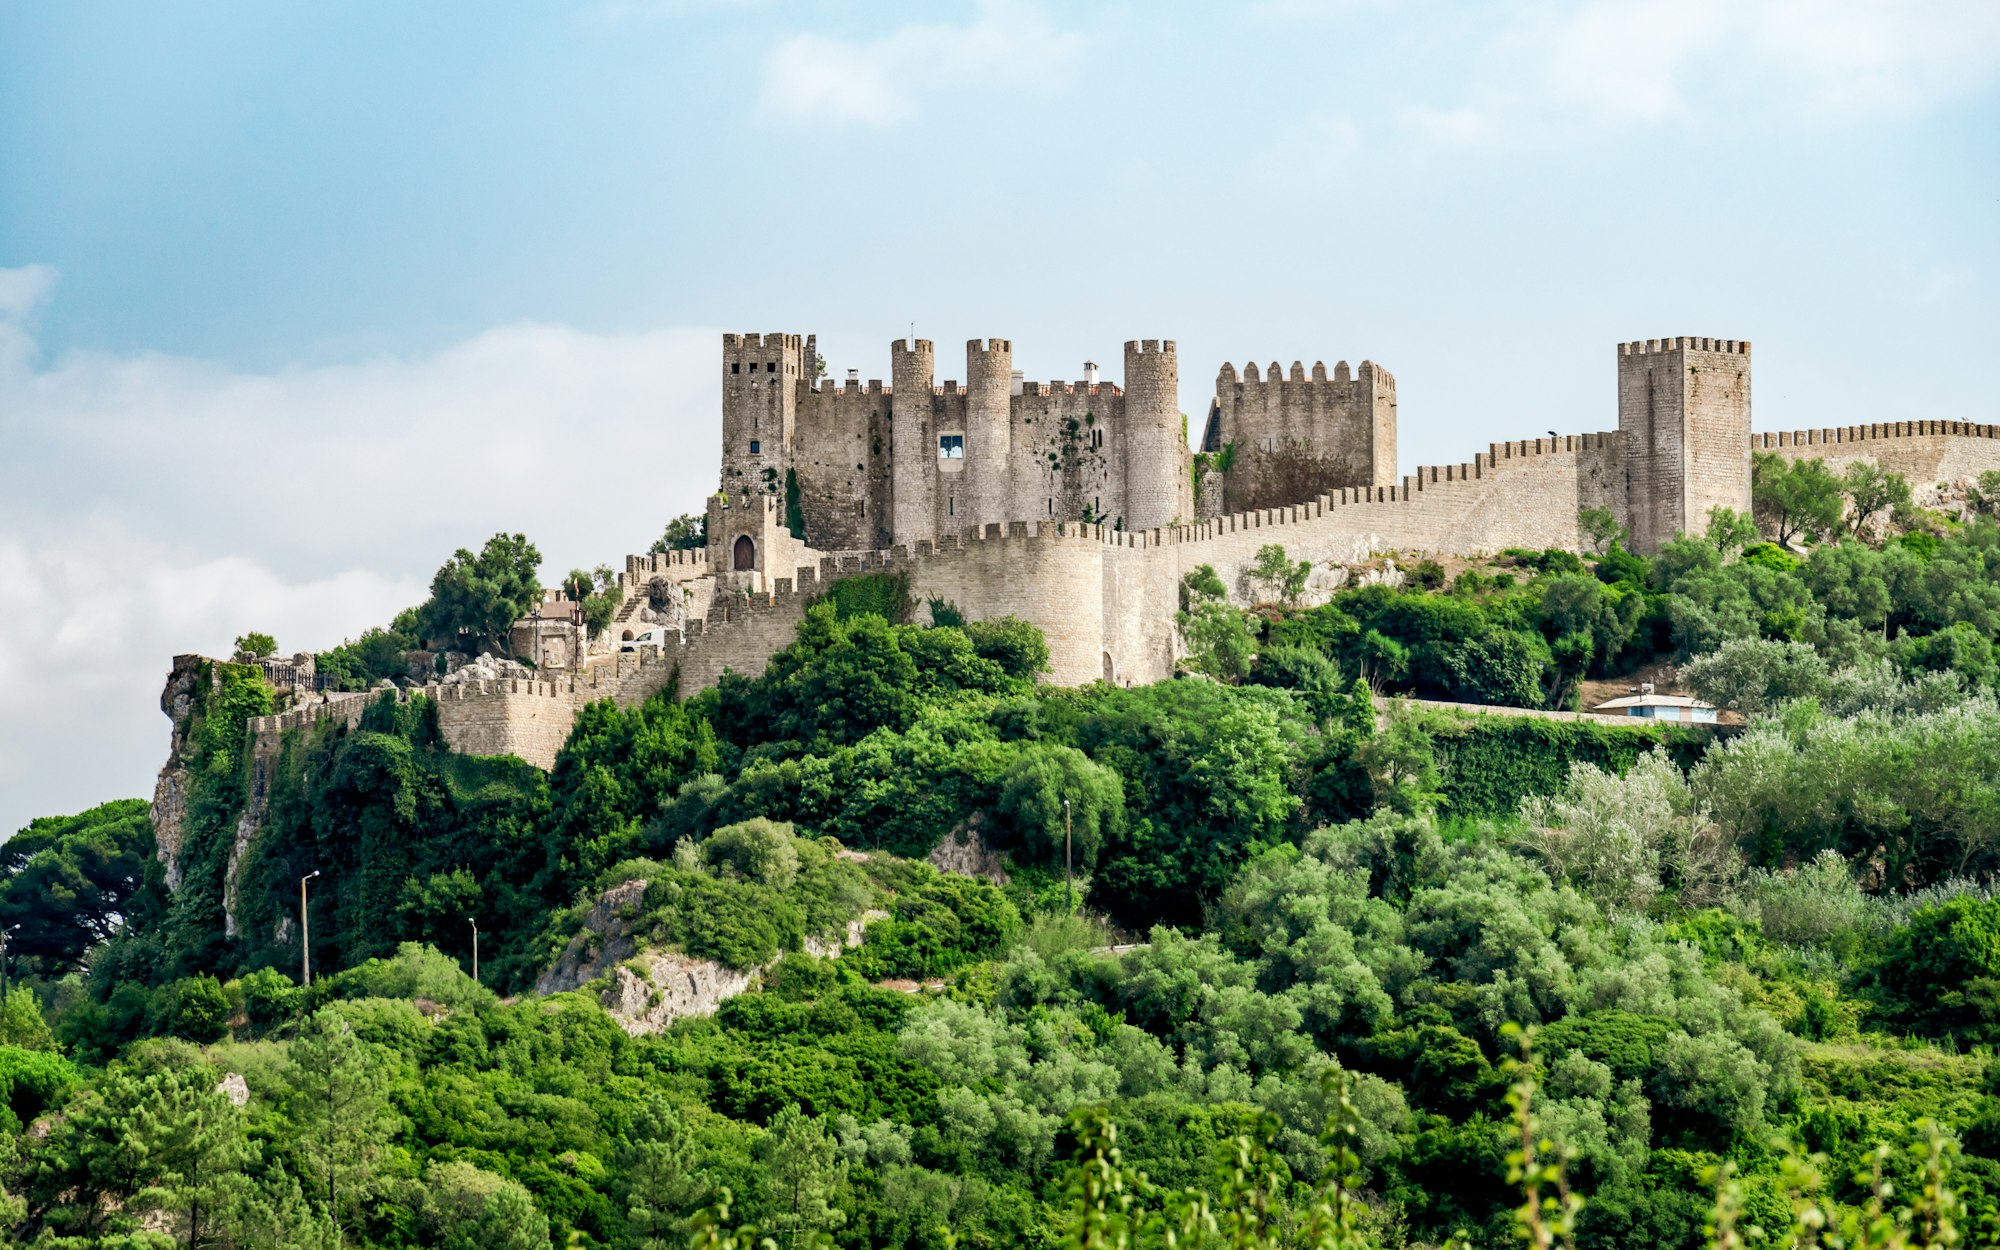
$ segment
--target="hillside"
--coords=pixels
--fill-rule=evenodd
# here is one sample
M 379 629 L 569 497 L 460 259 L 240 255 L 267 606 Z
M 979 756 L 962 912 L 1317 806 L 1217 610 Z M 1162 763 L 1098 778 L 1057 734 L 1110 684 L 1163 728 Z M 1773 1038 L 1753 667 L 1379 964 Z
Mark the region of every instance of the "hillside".
M 34 824 L 0 847 L 0 926 L 18 924 L 0 1025 L 0 1224 L 32 1246 L 722 1246 L 746 1223 L 781 1247 L 1163 1245 L 1408 1247 L 1520 1245 L 1524 1184 L 1538 1234 L 1584 1247 L 1696 1247 L 1750 1224 L 1781 1232 L 1810 1210 L 1848 1233 L 1907 1212 L 1914 1245 L 2000 1243 L 2000 908 L 1987 884 L 2000 861 L 2000 524 L 1971 510 L 1963 520 L 1910 514 L 1865 535 L 1781 549 L 1731 517 L 1650 557 L 1519 551 L 1450 568 L 1405 559 L 1311 594 L 1282 549 L 1262 558 L 1270 601 L 1245 611 L 1197 572 L 1182 585 L 1183 676 L 1146 686 L 1049 686 L 1041 634 L 1018 621 L 969 622 L 880 575 L 835 585 L 765 672 L 629 708 L 591 703 L 549 769 L 448 750 L 429 699 L 379 692 L 360 715 L 245 736 L 277 699 L 258 664 L 190 660 L 168 693 L 176 735 L 163 806 L 126 801 Z M 1688 689 L 1738 714 L 1742 725 L 1681 726 L 1426 710 L 1396 698 L 1573 709 L 1581 685 L 1671 664 Z

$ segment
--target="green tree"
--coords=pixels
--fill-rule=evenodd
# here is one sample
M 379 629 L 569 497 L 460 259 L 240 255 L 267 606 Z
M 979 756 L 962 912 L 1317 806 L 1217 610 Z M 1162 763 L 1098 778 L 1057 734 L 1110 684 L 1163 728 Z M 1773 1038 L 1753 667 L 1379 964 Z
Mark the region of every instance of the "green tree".
M 465 1161 L 433 1162 L 426 1169 L 419 1209 L 421 1222 L 439 1250 L 550 1250 L 549 1219 L 537 1207 L 526 1188 Z
M 1844 509 L 1843 482 L 1828 470 L 1823 460 L 1817 458 L 1792 461 L 1775 452 L 1752 452 L 1752 500 L 1754 517 L 1764 534 L 1783 547 L 1796 538 L 1819 540 L 1839 530 Z
M 613 620 L 619 605 L 616 574 L 609 566 L 601 565 L 594 570 L 572 569 L 560 583 L 560 590 L 566 598 L 581 604 L 584 622 L 591 637 L 599 636 Z
M 1357 755 L 1370 775 L 1378 803 L 1402 814 L 1419 814 L 1431 811 L 1439 800 L 1440 777 L 1436 764 L 1431 735 L 1403 700 L 1393 702 L 1379 729 L 1356 748 Z
M 847 1215 L 839 1204 L 847 1183 L 847 1166 L 822 1118 L 804 1115 L 797 1105 L 789 1105 L 774 1115 L 759 1149 L 771 1214 L 766 1222 L 766 1233 L 787 1250 L 824 1243 L 831 1231 L 844 1225 Z
M 705 863 L 732 878 L 750 881 L 778 890 L 788 889 L 796 879 L 800 862 L 791 825 L 758 817 L 717 829 L 701 844 Z
M 228 1018 L 231 1004 L 221 984 L 206 973 L 177 980 L 161 992 L 163 1000 L 161 1013 L 166 1030 L 176 1036 L 201 1044 L 218 1042 L 229 1035 Z
M 1258 551 L 1249 571 L 1250 579 L 1265 586 L 1268 592 L 1284 604 L 1294 604 L 1303 592 L 1312 567 L 1311 561 L 1292 561 L 1283 546 L 1278 544 L 1264 544 Z
M 91 949 L 108 939 L 128 920 L 147 918 L 164 897 L 163 885 L 146 891 L 149 874 L 157 875 L 153 833 L 144 800 L 132 799 L 104 804 L 72 817 L 38 818 L 0 846 L 0 927 L 16 929 L 8 941 L 8 956 L 52 977 L 77 968 Z
M 702 1203 L 706 1186 L 694 1166 L 695 1142 L 682 1117 L 665 1098 L 649 1090 L 619 1150 L 617 1174 L 622 1184 L 627 1236 L 638 1250 L 662 1250 L 683 1245 L 686 1217 Z
M 1030 743 L 1009 767 L 1001 786 L 997 810 L 1010 833 L 1031 861 L 1060 865 L 1064 859 L 1066 827 L 1074 864 L 1084 868 L 1094 866 L 1104 842 L 1124 835 L 1126 821 L 1123 784 L 1117 773 L 1069 745 Z
M 241 1184 L 243 1169 L 252 1156 L 241 1112 L 217 1089 L 215 1072 L 169 1049 L 150 1056 L 158 1063 L 149 1069 L 133 1062 L 115 1065 L 95 1088 L 78 1093 L 32 1159 L 27 1189 L 31 1221 L 48 1231 L 89 1237 L 136 1231 L 154 1217 L 168 1225 L 179 1245 L 208 1246 Z
M 398 1120 L 388 1101 L 389 1071 L 384 1050 L 359 1038 L 348 1021 L 331 1008 L 323 1008 L 309 1019 L 288 1054 L 289 1095 L 285 1107 L 313 1194 L 336 1229 L 348 1228 L 358 1212 L 362 1198 L 378 1173 L 380 1162 Z
M 1916 911 L 1905 925 L 1898 928 L 1885 945 L 1875 979 L 1879 995 L 1892 1018 L 1912 1029 L 1965 1044 L 2000 1043 L 2000 900 L 1977 899 L 1962 895 Z
M 275 656 L 279 649 L 274 637 L 267 633 L 253 631 L 237 637 L 233 644 L 233 659 L 238 662 L 249 662 L 264 658 Z
M 1722 553 L 1736 552 L 1758 540 L 1757 524 L 1751 516 L 1737 512 L 1725 506 L 1718 505 L 1710 508 L 1704 535 L 1705 541 Z
M 1849 532 L 1858 536 L 1875 517 L 1884 512 L 1909 507 L 1912 497 L 1910 485 L 1902 474 L 1886 470 L 1871 460 L 1856 460 L 1847 466 L 1840 478 L 1841 487 L 1851 503 L 1849 525 Z
M 523 535 L 499 533 L 490 538 L 477 555 L 461 547 L 433 578 L 431 599 L 423 608 L 424 630 L 433 641 L 449 649 L 477 651 L 487 647 L 505 648 L 510 627 L 541 599 L 541 589 L 535 574 L 542 560 L 539 552 Z
M 1609 508 L 1593 507 L 1580 510 L 1578 518 L 1580 531 L 1596 552 L 1601 555 L 1613 545 L 1622 541 L 1626 536 L 1626 530 Z
M 649 549 L 649 554 L 662 554 L 670 551 L 703 549 L 707 544 L 707 519 L 705 514 L 688 513 L 676 517 L 668 522 L 662 535 L 652 543 Z
M 0 1000 L 0 1044 L 30 1051 L 53 1051 L 56 1047 L 55 1039 L 43 1014 L 38 998 L 31 988 L 13 983 Z
M 1805 643 L 1751 638 L 1726 640 L 1717 650 L 1690 660 L 1679 668 L 1679 679 L 1700 698 L 1719 707 L 1733 709 L 1751 716 L 1760 714 L 1789 699 L 1815 697 L 1825 690 L 1829 679 L 1826 665 L 1814 648 Z

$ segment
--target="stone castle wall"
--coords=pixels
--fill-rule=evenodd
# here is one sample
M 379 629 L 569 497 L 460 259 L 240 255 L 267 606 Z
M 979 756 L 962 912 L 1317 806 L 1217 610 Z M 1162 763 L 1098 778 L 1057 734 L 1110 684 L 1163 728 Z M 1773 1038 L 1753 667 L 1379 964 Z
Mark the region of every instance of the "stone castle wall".
M 1248 603 L 1254 592 L 1246 575 L 1262 547 L 1278 543 L 1292 559 L 1347 565 L 1384 552 L 1444 555 L 1491 554 L 1510 547 L 1581 547 L 1577 516 L 1581 508 L 1619 505 L 1627 455 L 1621 435 L 1607 432 L 1496 444 L 1460 465 L 1428 466 L 1392 485 L 1340 490 L 1307 503 L 1140 531 L 1062 521 L 996 524 L 916 545 L 822 557 L 784 577 L 768 567 L 765 590 L 717 589 L 705 617 L 690 621 L 683 639 L 665 650 L 611 656 L 577 674 L 550 681 L 500 681 L 420 688 L 439 703 L 441 729 L 454 749 L 479 754 L 510 754 L 550 768 L 580 706 L 602 698 L 633 707 L 676 680 L 683 695 L 713 686 L 727 670 L 753 675 L 794 639 L 808 604 L 839 578 L 874 572 L 907 572 L 913 597 L 949 600 L 971 620 L 1016 616 L 1042 628 L 1050 647 L 1052 683 L 1072 686 L 1102 679 L 1137 684 L 1171 677 L 1177 656 L 1174 619 L 1180 578 L 1202 564 L 1213 565 L 1234 597 Z M 1950 422 L 1913 422 L 1756 436 L 1746 447 L 1795 457 L 1823 456 L 1834 468 L 1867 457 L 1910 477 L 1914 485 L 1959 481 L 2000 466 L 2000 426 Z M 271 754 L 282 731 L 330 717 L 355 725 L 371 696 L 355 695 L 250 723 L 259 753 Z M 628 560 L 627 580 L 690 570 L 687 552 Z
M 1272 493 L 1278 484 L 1269 480 L 1271 456 L 1290 450 L 1310 455 L 1325 464 L 1317 488 L 1332 489 L 1391 484 L 1396 476 L 1396 390 L 1393 375 L 1365 359 L 1356 373 L 1344 360 L 1337 363 L 1330 377 L 1324 363 L 1316 362 L 1309 372 L 1296 360 L 1287 375 L 1275 360 L 1262 374 L 1254 362 L 1246 364 L 1240 378 L 1234 365 L 1226 362 L 1217 376 L 1213 431 L 1203 434 L 1212 451 L 1234 446 L 1234 462 L 1223 478 L 1222 510 L 1239 510 Z
M 2000 470 L 2000 425 L 1933 420 L 1899 422 L 1758 434 L 1750 441 L 1753 451 L 1771 452 L 1792 460 L 1819 458 L 1837 474 L 1856 460 L 1867 460 L 1905 476 L 1921 500 L 1925 490 L 1975 481 L 1981 472 Z

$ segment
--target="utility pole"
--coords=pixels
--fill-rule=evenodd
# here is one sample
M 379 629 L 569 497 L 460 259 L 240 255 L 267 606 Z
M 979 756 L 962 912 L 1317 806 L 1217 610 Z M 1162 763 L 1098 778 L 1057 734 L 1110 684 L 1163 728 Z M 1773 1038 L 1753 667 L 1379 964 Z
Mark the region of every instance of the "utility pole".
M 309 987 L 311 983 L 310 964 L 310 946 L 307 883 L 320 875 L 320 870 L 316 869 L 300 878 L 300 909 L 302 936 L 302 948 L 301 959 L 302 975 L 302 986 Z
M 472 978 L 476 983 L 479 979 L 479 950 L 478 945 L 479 931 L 476 918 L 469 918 L 472 932 Z
M 1065 798 L 1063 802 L 1065 818 L 1065 876 L 1067 909 L 1072 915 L 1075 910 L 1073 886 L 1072 851 L 1072 828 L 1071 799 Z

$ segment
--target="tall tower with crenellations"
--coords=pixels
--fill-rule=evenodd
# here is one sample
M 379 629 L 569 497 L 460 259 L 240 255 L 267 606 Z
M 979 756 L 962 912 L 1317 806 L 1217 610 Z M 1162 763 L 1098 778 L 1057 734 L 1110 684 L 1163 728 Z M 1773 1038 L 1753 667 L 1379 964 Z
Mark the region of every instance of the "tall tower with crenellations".
M 1619 428 L 1624 451 L 1626 515 L 1620 518 L 1629 528 L 1632 549 L 1651 554 L 1681 531 L 1703 532 L 1711 508 L 1724 507 L 1747 514 L 1751 508 L 1749 445 L 1751 429 L 1750 345 L 1747 341 L 1683 336 L 1621 343 L 1617 347 Z
M 892 529 L 895 541 L 903 544 L 936 540 L 936 447 L 933 441 L 933 422 L 935 366 L 934 345 L 930 340 L 896 340 L 891 346 L 892 378 L 891 413 L 892 477 Z
M 723 419 L 722 493 L 739 502 L 782 493 L 786 472 L 792 468 L 791 455 L 802 371 L 814 357 L 813 340 L 792 334 L 724 334 L 722 371 Z
M 979 526 L 1012 520 L 1011 499 L 1012 352 L 1010 340 L 995 338 L 987 340 L 971 339 L 967 345 L 967 379 L 964 407 L 964 473 L 969 523 Z
M 1136 340 L 1124 343 L 1124 525 L 1130 530 L 1146 530 L 1193 519 L 1192 486 L 1188 465 L 1189 455 L 1179 410 L 1177 356 L 1174 341 Z

